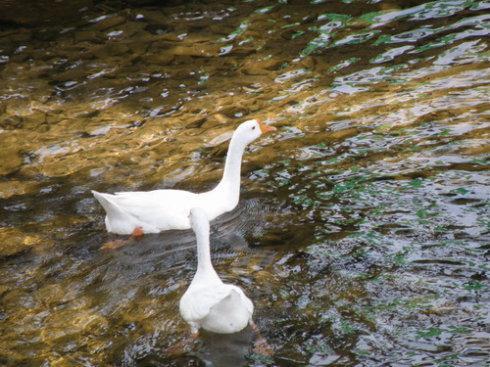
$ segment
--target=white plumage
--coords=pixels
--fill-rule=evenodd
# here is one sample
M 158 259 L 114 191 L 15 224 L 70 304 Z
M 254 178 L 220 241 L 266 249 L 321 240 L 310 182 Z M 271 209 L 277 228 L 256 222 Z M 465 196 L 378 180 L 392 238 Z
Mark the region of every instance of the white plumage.
M 193 334 L 197 333 L 200 328 L 217 333 L 228 334 L 237 332 L 243 329 L 251 322 L 254 308 L 252 301 L 248 298 L 240 288 L 234 285 L 223 283 L 214 269 L 211 262 L 209 238 L 209 223 L 205 211 L 200 208 L 191 208 L 190 213 L 190 221 L 196 236 L 198 263 L 197 270 L 189 287 L 181 298 L 179 306 L 181 316 L 191 327 Z
M 233 210 L 238 203 L 240 188 L 240 175 L 242 155 L 246 146 L 265 132 L 276 129 L 255 120 L 250 120 L 241 124 L 235 131 L 230 142 L 222 180 L 213 190 L 199 194 L 181 190 L 157 190 L 145 192 L 119 192 L 115 194 L 109 194 L 92 191 L 94 196 L 104 208 L 106 212 L 105 222 L 107 231 L 118 234 L 130 234 L 139 226 L 144 233 L 155 233 L 172 229 L 190 229 L 189 214 L 191 208 L 198 207 L 203 209 L 209 221 L 226 212 Z

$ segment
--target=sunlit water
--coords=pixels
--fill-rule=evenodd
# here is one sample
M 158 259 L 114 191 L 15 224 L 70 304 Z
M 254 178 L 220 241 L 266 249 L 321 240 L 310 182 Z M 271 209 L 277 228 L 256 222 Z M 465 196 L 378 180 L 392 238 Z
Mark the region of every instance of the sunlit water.
M 129 1 L 125 7 L 116 1 L 35 2 L 31 3 L 0 0 L 0 363 L 7 366 L 238 366 L 242 365 L 315 366 L 483 366 L 490 360 L 490 293 L 488 281 L 490 246 L 489 186 L 490 2 L 474 0 L 404 1 L 350 0 L 195 2 L 152 5 L 151 1 Z M 110 191 L 172 187 L 203 191 L 220 179 L 230 131 L 247 118 L 261 118 L 278 127 L 278 132 L 255 142 L 245 154 L 240 207 L 212 224 L 213 261 L 222 277 L 241 286 L 256 304 L 255 321 L 276 353 L 270 358 L 252 354 L 253 336 L 249 330 L 229 338 L 206 333 L 182 355 L 171 355 L 166 352 L 190 331 L 178 314 L 178 303 L 196 267 L 193 234 L 189 231 L 151 235 L 108 253 L 99 248 L 113 237 L 105 233 L 102 210 L 88 190 Z

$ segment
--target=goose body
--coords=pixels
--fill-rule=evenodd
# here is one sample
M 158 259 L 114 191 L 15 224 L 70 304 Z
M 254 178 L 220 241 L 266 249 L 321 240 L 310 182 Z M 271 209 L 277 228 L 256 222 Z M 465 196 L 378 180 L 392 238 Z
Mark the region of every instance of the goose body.
M 206 212 L 200 208 L 191 208 L 190 213 L 190 221 L 196 236 L 198 263 L 197 270 L 189 287 L 181 298 L 179 306 L 180 313 L 184 320 L 190 325 L 192 333 L 196 334 L 200 328 L 216 333 L 227 334 L 239 332 L 252 322 L 254 307 L 252 302 L 238 286 L 223 283 L 214 269 L 211 262 L 209 239 L 209 223 Z
M 226 159 L 223 177 L 219 184 L 212 190 L 204 193 L 196 193 L 180 190 L 158 190 L 143 192 L 119 192 L 115 194 L 103 193 L 92 191 L 93 195 L 99 202 L 106 212 L 105 223 L 108 232 L 119 234 L 131 234 L 138 226 L 145 233 L 155 233 L 172 229 L 187 229 L 191 227 L 189 219 L 190 209 L 194 207 L 202 208 L 209 222 L 225 212 L 233 210 L 239 202 L 241 161 L 245 147 L 265 132 L 276 129 L 255 120 L 248 120 L 240 125 L 235 131 L 231 139 Z
M 108 232 L 120 234 L 131 234 L 135 228 L 140 227 L 144 233 L 158 233 L 162 231 L 173 229 L 189 229 L 190 225 L 188 216 L 191 208 L 197 206 L 205 208 L 207 216 L 211 220 L 221 214 L 231 210 L 237 205 L 238 200 L 228 193 L 215 190 L 199 194 L 181 190 L 155 190 L 146 192 L 120 192 L 113 195 L 92 191 L 93 194 L 106 211 L 105 224 Z

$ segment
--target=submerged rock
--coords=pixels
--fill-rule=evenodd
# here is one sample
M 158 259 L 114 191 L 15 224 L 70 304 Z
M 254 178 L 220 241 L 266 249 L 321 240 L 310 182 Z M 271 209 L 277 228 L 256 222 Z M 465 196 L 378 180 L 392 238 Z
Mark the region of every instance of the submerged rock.
M 4 138 L 3 141 L 5 145 L 0 150 L 0 175 L 7 175 L 17 170 L 22 166 L 23 162 L 18 146 L 16 144 L 17 140 L 14 136 L 9 138 Z
M 10 257 L 18 255 L 41 243 L 42 241 L 41 237 L 34 235 L 26 234 L 18 229 L 12 228 L 0 228 L 0 258 Z
M 6 181 L 0 182 L 0 199 L 7 199 L 13 196 L 19 195 L 23 195 L 34 192 L 38 188 L 39 184 L 35 181 L 8 180 Z

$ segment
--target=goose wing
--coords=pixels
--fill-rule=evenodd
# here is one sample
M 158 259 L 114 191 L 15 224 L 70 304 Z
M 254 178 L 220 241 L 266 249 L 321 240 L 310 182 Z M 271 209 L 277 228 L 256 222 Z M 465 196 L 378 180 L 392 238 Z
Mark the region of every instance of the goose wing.
M 253 314 L 254 308 L 253 302 L 246 296 L 242 289 L 237 286 L 231 285 L 228 286 L 240 296 L 240 299 L 243 304 L 244 304 L 247 310 L 250 314 L 251 315 Z
M 216 305 L 231 294 L 234 288 L 227 286 L 210 286 L 208 287 L 196 289 L 191 292 L 186 292 L 182 298 L 179 306 L 182 317 L 188 322 L 195 322 L 204 319 L 209 313 L 212 307 Z
M 188 218 L 187 218 L 190 207 L 196 206 L 197 194 L 180 190 L 155 190 L 147 192 L 120 192 L 115 194 L 99 193 L 94 192 L 94 195 L 104 208 L 107 214 L 109 222 L 119 221 L 134 225 L 145 226 L 144 230 L 148 231 L 151 227 L 152 231 L 171 229 L 184 229 L 189 227 Z
M 179 190 L 153 190 L 155 191 L 143 192 L 119 192 L 112 196 L 113 201 L 117 203 L 121 207 L 140 219 L 150 217 L 161 214 L 163 211 L 171 213 L 187 212 L 190 206 L 196 198 L 196 194 L 190 192 Z
M 117 200 L 114 200 L 115 196 L 111 194 L 102 193 L 92 190 L 92 193 L 97 200 L 103 207 L 107 215 L 113 218 L 116 218 L 120 220 L 129 221 L 133 221 L 138 218 L 133 216 L 126 210 L 117 203 Z

